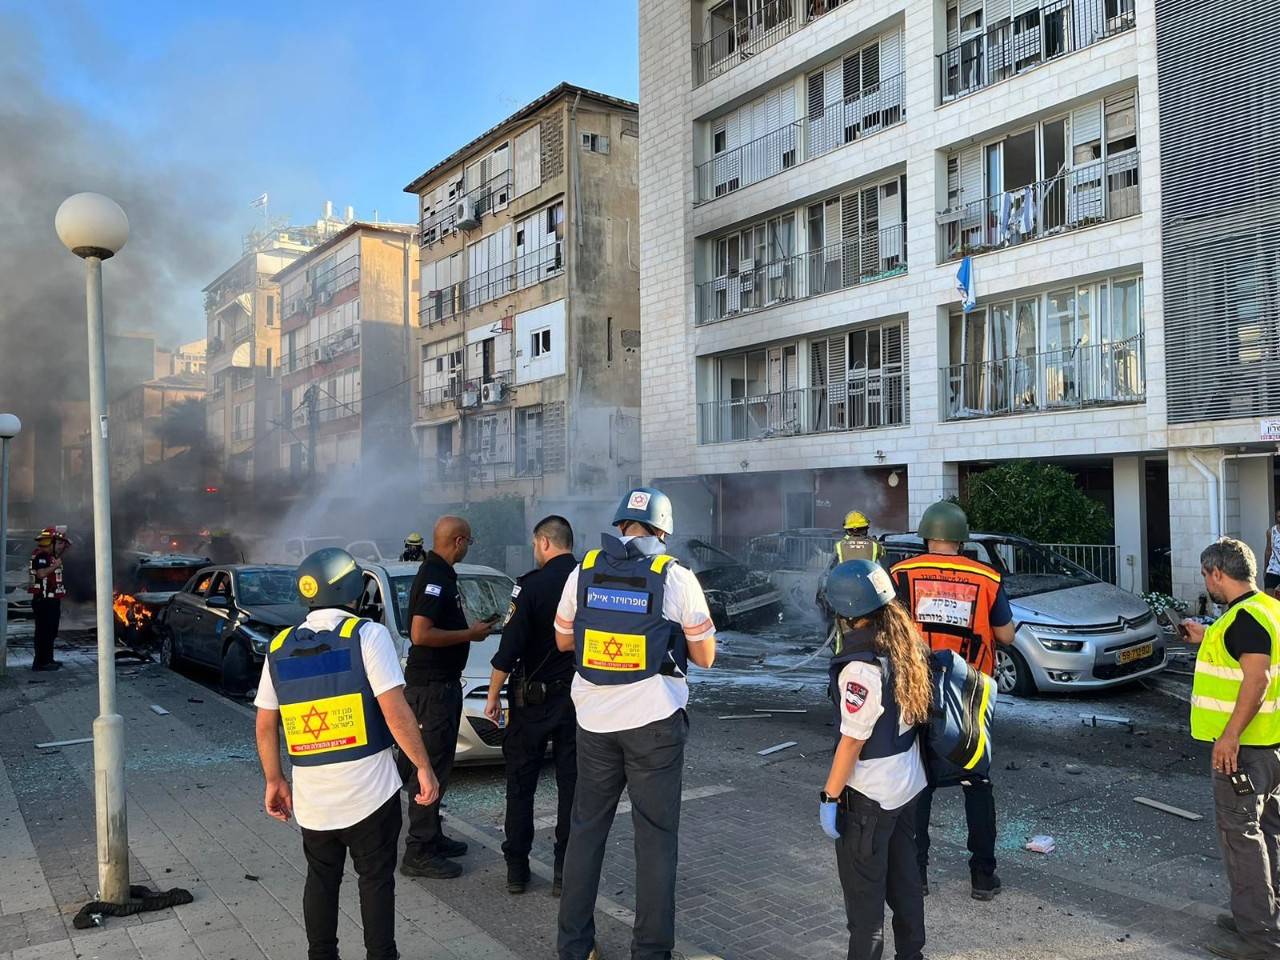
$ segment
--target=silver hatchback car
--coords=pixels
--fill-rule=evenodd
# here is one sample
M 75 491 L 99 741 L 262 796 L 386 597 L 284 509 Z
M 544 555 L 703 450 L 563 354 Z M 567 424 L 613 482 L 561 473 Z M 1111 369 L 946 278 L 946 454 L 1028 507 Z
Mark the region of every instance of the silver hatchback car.
M 1150 608 L 1141 598 L 1104 581 L 1050 549 L 1024 538 L 1001 534 L 973 533 L 961 552 L 998 570 L 1013 612 L 1016 638 L 1010 647 L 997 647 L 996 678 L 1000 693 L 1022 695 L 1037 692 L 1068 692 L 1109 687 L 1160 672 L 1167 664 L 1165 639 Z M 924 552 L 924 544 L 914 533 L 884 536 L 886 566 Z

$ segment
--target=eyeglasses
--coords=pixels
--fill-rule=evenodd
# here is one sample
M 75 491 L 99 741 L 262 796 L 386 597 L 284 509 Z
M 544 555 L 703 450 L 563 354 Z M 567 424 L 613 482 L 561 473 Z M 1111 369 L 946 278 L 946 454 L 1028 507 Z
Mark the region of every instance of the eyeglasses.
M 455 539 L 457 540 L 466 542 L 469 546 L 474 545 L 478 542 L 475 538 L 468 536 L 460 536 Z

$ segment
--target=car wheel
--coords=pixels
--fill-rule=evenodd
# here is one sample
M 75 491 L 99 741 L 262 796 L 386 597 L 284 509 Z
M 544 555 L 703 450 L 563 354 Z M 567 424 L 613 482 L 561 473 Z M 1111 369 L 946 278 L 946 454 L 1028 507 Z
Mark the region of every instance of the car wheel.
M 996 651 L 995 676 L 999 693 L 1004 695 L 1029 696 L 1037 690 L 1027 663 L 1020 653 L 1012 647 L 998 647 Z
M 156 628 L 159 635 L 159 650 L 158 654 L 161 665 L 169 669 L 176 669 L 180 661 L 177 651 L 175 639 L 171 630 L 164 628 Z
M 221 669 L 221 682 L 224 693 L 230 697 L 242 698 L 247 695 L 251 685 L 251 671 L 252 659 L 246 647 L 241 642 L 233 641 L 228 645 L 223 654 Z

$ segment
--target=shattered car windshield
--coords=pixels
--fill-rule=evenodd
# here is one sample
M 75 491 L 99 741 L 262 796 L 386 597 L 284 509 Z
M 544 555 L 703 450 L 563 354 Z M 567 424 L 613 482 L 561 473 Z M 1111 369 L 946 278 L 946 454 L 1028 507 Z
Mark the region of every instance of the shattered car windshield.
M 238 599 L 240 603 L 249 605 L 292 604 L 300 603 L 293 572 L 288 569 L 278 571 L 253 571 L 241 572 L 237 579 Z
M 483 620 L 500 615 L 505 614 L 510 600 L 513 582 L 507 578 L 489 577 L 473 577 L 465 576 L 458 579 L 458 587 L 465 607 L 469 615 L 476 620 Z
M 986 540 L 983 545 L 989 555 L 989 561 L 1004 573 L 1003 583 L 1008 597 L 1014 599 L 1045 592 L 1065 589 L 1099 582 L 1095 576 L 1058 554 L 1034 542 L 1011 538 Z

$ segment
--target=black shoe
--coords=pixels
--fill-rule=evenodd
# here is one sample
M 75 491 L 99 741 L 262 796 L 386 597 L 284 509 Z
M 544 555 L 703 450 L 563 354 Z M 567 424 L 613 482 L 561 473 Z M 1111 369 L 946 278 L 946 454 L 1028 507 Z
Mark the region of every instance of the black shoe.
M 40 664 L 32 664 L 31 670 L 41 672 L 52 671 L 56 671 L 61 669 L 63 665 L 61 662 L 55 660 Z
M 925 867 L 920 869 L 920 874 L 922 890 L 922 896 L 929 896 L 929 884 Z
M 1206 949 L 1216 956 L 1226 958 L 1230 960 L 1273 960 L 1275 954 L 1268 950 L 1252 946 L 1236 936 L 1226 936 L 1217 939 L 1207 944 Z
M 1222 913 L 1217 915 L 1216 922 L 1217 927 L 1228 932 L 1238 935 L 1239 931 L 1233 914 L 1227 913 Z
M 467 854 L 469 847 L 467 843 L 449 838 L 441 834 L 432 846 L 432 851 L 440 857 L 451 858 L 457 858 Z
M 507 862 L 507 893 L 514 895 L 524 894 L 531 877 L 529 865 L 527 861 L 521 862 Z
M 459 877 L 463 871 L 462 866 L 456 862 L 437 855 L 430 855 L 425 857 L 411 857 L 407 856 L 402 860 L 400 870 L 403 875 L 413 877 L 421 877 L 431 879 L 453 879 Z
M 1002 883 L 996 874 L 986 874 L 974 872 L 971 876 L 971 894 L 973 899 L 981 901 L 992 901 L 1002 890 Z

